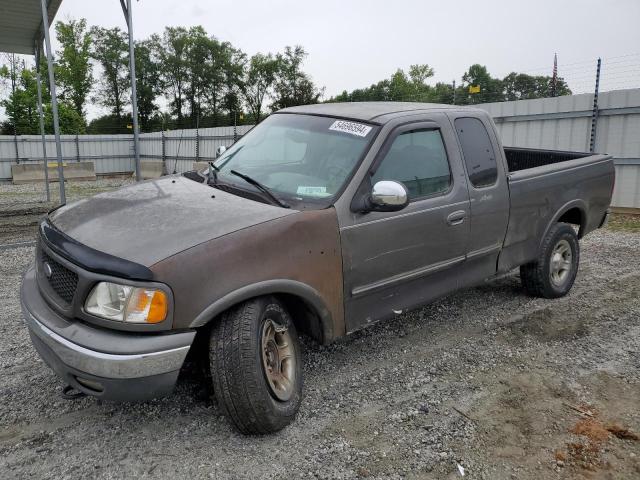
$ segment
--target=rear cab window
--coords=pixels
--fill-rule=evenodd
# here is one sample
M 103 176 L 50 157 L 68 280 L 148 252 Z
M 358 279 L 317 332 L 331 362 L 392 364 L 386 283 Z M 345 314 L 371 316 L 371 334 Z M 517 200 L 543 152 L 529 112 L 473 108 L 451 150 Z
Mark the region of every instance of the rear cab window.
M 460 142 L 468 176 L 471 183 L 475 188 L 480 188 L 492 186 L 496 183 L 498 174 L 495 152 L 488 133 L 483 123 L 479 119 L 470 117 L 464 117 L 455 119 L 455 128 Z

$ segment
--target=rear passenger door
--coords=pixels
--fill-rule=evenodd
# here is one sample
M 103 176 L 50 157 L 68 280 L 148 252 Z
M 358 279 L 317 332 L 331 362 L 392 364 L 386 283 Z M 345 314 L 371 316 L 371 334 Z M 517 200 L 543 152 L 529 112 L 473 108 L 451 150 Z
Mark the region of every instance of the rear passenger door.
M 367 192 L 377 181 L 392 180 L 401 182 L 408 188 L 410 203 L 404 210 L 393 212 L 352 212 L 341 220 L 341 235 L 343 251 L 347 331 L 354 331 L 372 322 L 417 305 L 422 304 L 457 287 L 459 282 L 458 275 L 465 258 L 469 232 L 469 200 L 464 173 L 454 133 L 449 126 L 447 116 L 433 114 L 438 121 L 423 121 L 400 125 L 390 133 L 369 167 L 362 185 Z
M 503 244 L 507 228 L 509 212 L 509 193 L 500 144 L 496 138 L 494 129 L 488 118 L 483 114 L 466 113 L 452 116 L 452 120 L 460 146 L 467 175 L 471 214 L 470 221 L 470 239 L 468 245 L 465 284 L 471 284 L 496 273 L 497 259 Z

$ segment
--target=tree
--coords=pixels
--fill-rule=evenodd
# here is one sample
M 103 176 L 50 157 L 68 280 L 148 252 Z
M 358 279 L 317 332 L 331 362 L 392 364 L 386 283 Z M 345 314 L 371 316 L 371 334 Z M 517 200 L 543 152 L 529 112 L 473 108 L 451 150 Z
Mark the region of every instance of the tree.
M 352 93 L 344 92 L 331 101 L 405 101 L 428 102 L 434 101 L 435 93 L 432 87 L 425 82 L 434 75 L 434 69 L 427 64 L 417 64 L 411 65 L 408 74 L 403 70 L 399 69 L 388 79 L 383 80 L 367 88 L 354 90 Z
M 242 88 L 242 96 L 256 124 L 260 121 L 262 114 L 262 109 L 266 99 L 272 92 L 278 68 L 278 62 L 271 53 L 266 55 L 258 53 L 250 58 Z
M 230 113 L 240 111 L 240 102 L 239 93 L 241 88 L 244 69 L 246 62 L 246 55 L 234 47 L 228 42 L 221 42 L 212 37 L 209 61 L 207 72 L 207 81 L 209 85 L 205 91 L 207 98 L 208 110 L 213 118 L 214 125 L 217 125 L 219 114 L 226 112 Z
M 56 61 L 55 68 L 56 83 L 60 86 L 60 97 L 72 104 L 80 117 L 84 117 L 84 106 L 93 84 L 92 68 L 90 57 L 91 36 L 86 28 L 86 19 L 70 20 L 66 23 L 61 21 L 56 23 L 56 37 L 62 48 L 57 52 L 58 61 Z
M 153 45 L 149 40 L 135 42 L 136 86 L 138 113 L 141 131 L 150 131 L 151 122 L 155 113 L 159 110 L 156 101 L 162 91 L 159 76 L 161 67 L 154 56 L 153 49 Z
M 460 98 L 460 103 L 468 103 L 473 104 L 489 102 L 499 102 L 504 100 L 502 80 L 491 77 L 486 67 L 479 64 L 474 64 L 465 72 L 462 78 L 463 82 Z M 480 87 L 480 92 L 474 94 L 469 92 L 469 86 Z
M 275 55 L 278 66 L 274 86 L 274 100 L 270 108 L 275 110 L 292 106 L 317 103 L 324 92 L 316 87 L 308 75 L 302 71 L 302 64 L 307 54 L 301 45 L 293 47 L 286 46 L 284 53 Z
M 550 97 L 552 94 L 552 77 L 548 76 L 530 76 L 530 75 L 512 72 L 502 80 L 504 88 L 505 100 L 514 100 L 540 98 Z M 563 78 L 558 78 L 556 84 L 556 96 L 566 95 L 570 95 L 571 91 Z
M 90 31 L 93 39 L 92 57 L 99 63 L 103 70 L 100 80 L 97 86 L 97 91 L 94 100 L 101 105 L 108 108 L 118 123 L 118 127 L 124 129 L 122 119 L 125 106 L 129 103 L 127 99 L 127 94 L 130 87 L 130 79 L 128 69 L 128 44 L 127 35 L 117 27 L 109 29 L 93 26 Z
M 181 126 L 183 122 L 183 112 L 184 96 L 188 80 L 188 69 L 186 59 L 186 51 L 188 47 L 188 31 L 182 27 L 166 27 L 162 36 L 156 34 L 152 35 L 151 40 L 155 50 L 155 53 L 162 67 L 162 78 L 167 96 L 170 98 L 170 105 L 172 109 L 172 113 L 177 116 L 178 122 Z
M 5 80 L 15 74 L 15 79 L 11 79 L 12 83 L 12 89 L 8 97 L 0 101 L 0 105 L 6 110 L 9 121 L 2 126 L 2 134 L 33 135 L 40 133 L 39 121 L 36 73 L 35 69 L 27 68 L 23 62 L 18 62 L 14 70 L 4 67 L 0 69 L 0 76 Z M 60 133 L 67 134 L 84 133 L 85 129 L 84 119 L 78 114 L 74 107 L 62 98 L 58 103 Z M 45 119 L 45 133 L 53 133 L 52 111 L 50 101 L 45 100 L 50 98 L 47 85 L 43 84 L 43 108 Z
M 34 72 L 26 67 L 24 60 L 20 60 L 14 55 L 9 55 L 9 65 L 3 67 L 0 71 L 0 75 L 6 83 L 10 84 L 9 95 L 0 102 L 0 106 L 4 108 L 8 118 L 11 128 L 5 127 L 8 133 L 17 135 L 28 134 L 36 134 L 40 132 L 38 130 L 37 89 Z

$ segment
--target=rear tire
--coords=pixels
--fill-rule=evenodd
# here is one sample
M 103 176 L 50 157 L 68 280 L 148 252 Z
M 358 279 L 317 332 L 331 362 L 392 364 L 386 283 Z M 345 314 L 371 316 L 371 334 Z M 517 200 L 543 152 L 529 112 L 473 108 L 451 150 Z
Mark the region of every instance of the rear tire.
M 263 434 L 276 432 L 292 422 L 299 408 L 302 396 L 302 365 L 300 347 L 294 324 L 284 307 L 275 297 L 267 296 L 247 301 L 227 311 L 214 325 L 211 333 L 209 353 L 209 362 L 214 391 L 218 404 L 241 433 L 248 434 Z
M 577 236 L 573 228 L 565 223 L 557 223 L 551 227 L 543 240 L 537 260 L 520 267 L 520 275 L 523 286 L 528 293 L 536 297 L 549 298 L 557 298 L 566 295 L 572 287 L 578 270 L 580 250 Z

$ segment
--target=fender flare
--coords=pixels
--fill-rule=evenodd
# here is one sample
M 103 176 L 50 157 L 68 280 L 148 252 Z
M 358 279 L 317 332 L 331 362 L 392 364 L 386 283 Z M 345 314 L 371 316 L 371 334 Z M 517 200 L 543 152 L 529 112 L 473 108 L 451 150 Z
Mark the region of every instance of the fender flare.
M 539 240 L 539 244 L 541 245 L 551 227 L 558 221 L 560 217 L 573 208 L 577 208 L 580 212 L 581 222 L 578 234 L 578 238 L 582 238 L 586 225 L 587 215 L 586 217 L 587 205 L 582 199 L 576 199 L 568 202 L 558 209 L 558 210 L 547 225 Z
M 237 304 L 256 297 L 271 294 L 288 294 L 296 296 L 303 300 L 318 315 L 324 343 L 333 338 L 333 321 L 332 316 L 323 299 L 315 289 L 304 283 L 298 281 L 285 279 L 275 279 L 255 283 L 240 288 L 229 293 L 218 299 L 200 312 L 192 322 L 189 328 L 197 328 L 205 325 L 226 310 Z

